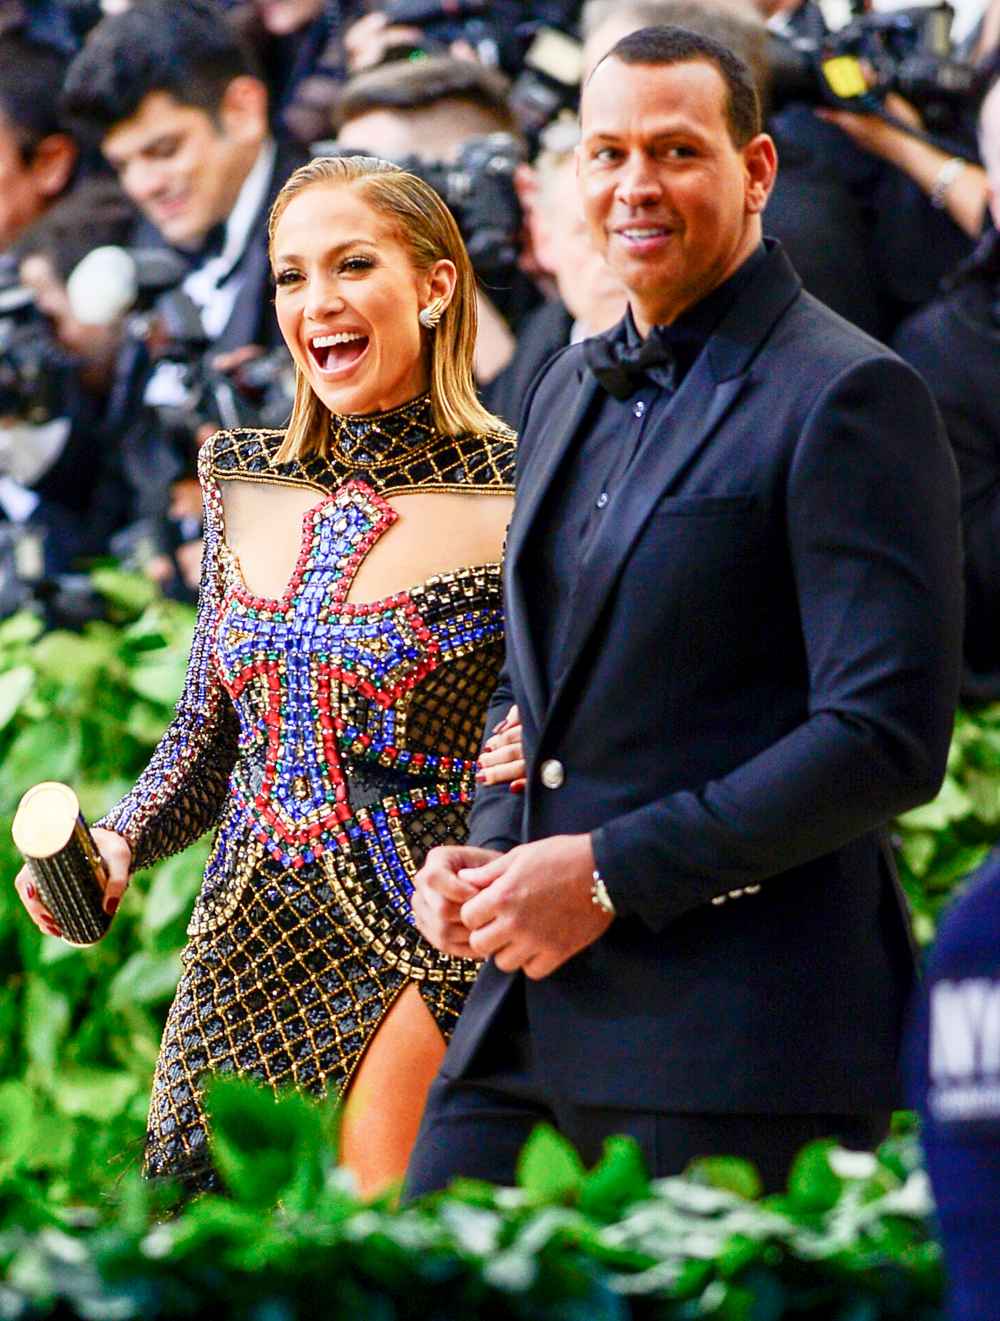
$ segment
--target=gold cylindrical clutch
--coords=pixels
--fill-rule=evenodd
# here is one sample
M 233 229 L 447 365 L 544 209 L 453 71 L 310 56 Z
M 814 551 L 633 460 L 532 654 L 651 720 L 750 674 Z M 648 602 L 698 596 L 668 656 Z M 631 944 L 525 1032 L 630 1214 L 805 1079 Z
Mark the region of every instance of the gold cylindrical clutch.
M 40 897 L 68 943 L 80 946 L 94 944 L 107 932 L 112 918 L 103 910 L 103 894 L 106 875 L 103 862 L 82 816 L 76 794 L 66 785 L 56 782 L 43 782 L 30 789 L 22 798 L 12 825 L 12 834 L 15 845 L 23 856 L 34 880 Z

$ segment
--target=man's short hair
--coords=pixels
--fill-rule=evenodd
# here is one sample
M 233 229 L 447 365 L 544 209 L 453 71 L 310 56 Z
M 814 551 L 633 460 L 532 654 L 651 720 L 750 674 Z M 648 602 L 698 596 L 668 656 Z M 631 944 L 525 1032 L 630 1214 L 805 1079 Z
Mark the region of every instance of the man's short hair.
M 629 65 L 645 65 L 662 66 L 694 61 L 708 62 L 717 69 L 726 86 L 725 112 L 731 138 L 736 147 L 743 147 L 762 130 L 762 116 L 760 99 L 753 75 L 747 63 L 721 42 L 707 35 L 676 26 L 653 26 L 640 29 L 624 37 L 602 58 L 597 67 L 606 60 L 612 58 Z
M 25 163 L 30 163 L 39 144 L 46 137 L 65 131 L 58 113 L 53 89 L 61 87 L 69 61 L 50 46 L 32 40 L 14 31 L 0 36 L 0 113 L 13 134 Z
M 444 101 L 459 101 L 473 105 L 493 118 L 498 131 L 516 132 L 516 121 L 508 102 L 510 83 L 503 74 L 474 62 L 446 56 L 434 56 L 412 62 L 391 62 L 354 76 L 346 85 L 334 109 L 334 123 L 338 130 L 349 121 L 371 112 L 385 110 L 406 112 L 425 109 Z
M 148 94 L 165 91 L 178 102 L 217 115 L 228 84 L 241 75 L 259 76 L 253 59 L 214 0 L 136 0 L 126 11 L 104 17 L 90 34 L 83 49 L 70 66 L 61 102 L 65 114 L 89 140 L 100 141 L 118 124 L 133 117 Z

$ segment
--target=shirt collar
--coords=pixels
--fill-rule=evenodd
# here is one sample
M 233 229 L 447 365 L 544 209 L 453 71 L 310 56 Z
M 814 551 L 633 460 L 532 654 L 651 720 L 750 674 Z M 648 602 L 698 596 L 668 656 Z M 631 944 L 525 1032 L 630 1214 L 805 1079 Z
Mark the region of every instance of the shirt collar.
M 685 366 L 689 366 L 766 259 L 767 251 L 762 242 L 727 279 L 682 313 L 672 323 L 655 325 L 650 332 L 671 345 Z M 642 341 L 629 306 L 625 320 L 626 343 L 631 348 L 640 348 Z
M 276 158 L 276 142 L 268 137 L 262 145 L 255 161 L 245 179 L 225 224 L 225 235 L 221 253 L 218 259 L 224 272 L 231 272 L 243 255 L 257 218 L 266 201 L 268 189 Z

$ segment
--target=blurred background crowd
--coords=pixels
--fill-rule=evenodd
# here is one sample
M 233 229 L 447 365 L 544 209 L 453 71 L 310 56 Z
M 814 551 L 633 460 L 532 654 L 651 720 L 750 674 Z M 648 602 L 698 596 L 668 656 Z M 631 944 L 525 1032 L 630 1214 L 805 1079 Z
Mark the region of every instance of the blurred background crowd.
M 309 155 L 351 151 L 387 157 L 422 175 L 455 212 L 481 283 L 476 371 L 485 403 L 516 426 L 518 407 L 535 372 L 562 345 L 612 326 L 624 314 L 624 293 L 588 243 L 573 181 L 580 80 L 619 37 L 650 23 L 676 23 L 722 39 L 755 68 L 782 165 L 764 229 L 784 242 L 808 289 L 854 323 L 897 349 L 924 373 L 943 410 L 962 476 L 967 565 L 966 698 L 1000 696 L 1000 162 L 1000 0 L 872 9 L 848 0 L 110 0 L 0 0 L 0 616 L 32 601 L 58 624 L 81 622 L 95 609 L 83 570 L 107 555 L 143 571 L 181 599 L 195 593 L 200 557 L 200 501 L 195 473 L 197 447 L 219 426 L 281 426 L 290 409 L 292 370 L 277 333 L 266 252 L 266 210 L 285 177 Z

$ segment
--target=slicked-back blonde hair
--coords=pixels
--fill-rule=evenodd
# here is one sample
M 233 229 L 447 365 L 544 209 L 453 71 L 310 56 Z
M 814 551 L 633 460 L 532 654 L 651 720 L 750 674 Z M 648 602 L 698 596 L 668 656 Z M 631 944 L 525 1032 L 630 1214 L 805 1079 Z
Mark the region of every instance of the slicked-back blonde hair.
M 380 158 L 364 156 L 318 157 L 295 171 L 279 192 L 271 209 L 268 226 L 269 251 L 273 264 L 275 231 L 291 200 L 313 186 L 356 185 L 375 212 L 391 223 L 400 241 L 408 248 L 415 268 L 423 273 L 443 258 L 453 262 L 458 277 L 452 298 L 435 331 L 422 330 L 430 355 L 430 392 L 435 424 L 443 434 L 481 433 L 509 429 L 483 406 L 477 397 L 472 366 L 478 324 L 475 275 L 455 219 L 434 190 L 421 179 Z M 297 366 L 294 407 L 277 461 L 286 461 L 326 450 L 329 433 L 329 412 Z

